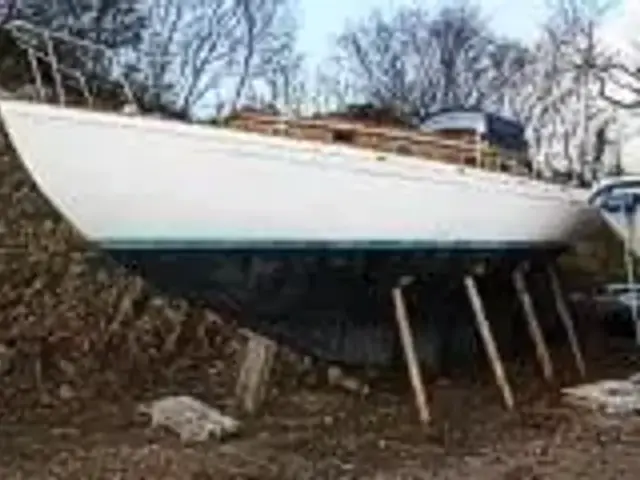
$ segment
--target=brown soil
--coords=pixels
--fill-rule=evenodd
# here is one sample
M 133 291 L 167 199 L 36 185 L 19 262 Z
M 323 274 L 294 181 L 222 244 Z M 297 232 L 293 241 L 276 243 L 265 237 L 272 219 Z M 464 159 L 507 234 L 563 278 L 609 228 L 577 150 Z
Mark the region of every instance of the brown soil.
M 636 451 L 640 443 L 640 418 L 609 418 L 564 404 L 530 367 L 509 366 L 519 400 L 516 413 L 506 413 L 489 375 L 474 381 L 463 375 L 432 385 L 434 424 L 428 428 L 420 428 L 405 379 L 378 383 L 373 393 L 365 398 L 325 387 L 281 386 L 258 419 L 246 419 L 241 433 L 223 443 L 212 441 L 198 445 L 183 445 L 170 433 L 151 429 L 135 415 L 135 400 L 170 392 L 191 393 L 227 411 L 233 411 L 230 392 L 220 392 L 218 381 L 204 365 L 177 373 L 173 379 L 132 394 L 112 391 L 112 400 L 83 386 L 61 388 L 44 396 L 33 389 L 23 392 L 26 407 L 18 414 L 14 407 L 0 416 L 0 478 L 133 479 L 250 479 L 353 478 L 406 479 L 439 478 L 456 479 L 635 478 L 640 464 Z M 625 351 L 599 348 L 600 358 L 593 347 L 588 352 L 591 377 L 620 376 L 633 372 L 638 360 Z M 564 383 L 577 379 L 565 350 L 553 352 Z

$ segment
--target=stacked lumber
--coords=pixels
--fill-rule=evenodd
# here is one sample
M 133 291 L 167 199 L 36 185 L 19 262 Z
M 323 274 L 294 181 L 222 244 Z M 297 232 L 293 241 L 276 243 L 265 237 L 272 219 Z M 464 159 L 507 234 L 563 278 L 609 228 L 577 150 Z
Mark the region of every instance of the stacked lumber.
M 374 150 L 387 153 L 405 154 L 464 165 L 475 165 L 480 146 L 471 132 L 462 132 L 453 138 L 447 138 L 443 135 L 431 134 L 395 127 L 370 126 L 360 122 L 346 121 L 333 118 L 300 118 L 292 119 L 255 113 L 243 113 L 230 118 L 227 125 L 242 130 L 269 135 L 284 136 L 296 139 L 330 143 L 337 143 Z
M 523 162 L 518 159 L 526 153 L 505 151 L 478 138 L 475 132 L 463 131 L 422 132 L 415 129 L 368 124 L 363 121 L 344 120 L 338 117 L 312 118 L 288 118 L 251 111 L 239 113 L 228 118 L 226 125 L 241 130 L 268 135 L 283 136 L 295 139 L 325 143 L 343 144 L 377 151 L 381 153 L 379 160 L 385 160 L 383 153 L 407 155 L 464 166 L 468 166 L 523 175 L 529 173 L 522 168 Z

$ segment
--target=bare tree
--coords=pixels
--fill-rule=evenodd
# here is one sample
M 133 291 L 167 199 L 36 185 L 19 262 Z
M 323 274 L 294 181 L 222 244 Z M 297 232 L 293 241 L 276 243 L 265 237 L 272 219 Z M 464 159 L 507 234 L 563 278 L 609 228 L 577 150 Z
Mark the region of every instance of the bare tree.
M 112 48 L 116 48 L 135 44 L 140 40 L 145 23 L 145 2 L 134 0 L 22 0 L 17 3 L 17 17 L 35 24 L 55 31 L 68 33 L 92 42 Z
M 402 8 L 387 17 L 376 11 L 364 21 L 347 27 L 339 42 L 343 74 L 352 88 L 359 92 L 361 100 L 382 106 L 391 106 L 420 120 L 440 109 L 454 107 L 476 107 L 512 116 L 525 125 L 532 153 L 540 165 L 581 174 L 592 164 L 604 158 L 609 135 L 616 127 L 617 117 L 611 101 L 603 101 L 604 84 L 626 73 L 627 81 L 633 72 L 614 62 L 614 57 L 599 44 L 596 30 L 610 5 L 605 0 L 553 0 L 551 15 L 537 43 L 530 48 L 498 37 L 486 25 L 479 10 L 464 3 L 432 12 L 417 8 Z
M 5 45 L 13 46 L 12 59 L 3 56 L 2 72 L 14 72 L 12 82 L 15 86 L 36 81 L 46 84 L 55 84 L 51 61 L 51 54 L 64 71 L 71 74 L 73 87 L 78 88 L 85 92 L 87 88 L 92 91 L 93 97 L 97 94 L 105 98 L 113 96 L 114 79 L 118 71 L 118 58 L 121 51 L 133 48 L 140 41 L 146 20 L 145 2 L 141 0 L 37 0 L 23 0 L 16 3 L 11 20 L 4 28 Z M 32 74 L 32 64 L 27 61 L 26 51 L 36 52 L 39 72 L 42 76 L 36 80 Z
M 608 53 L 599 45 L 596 33 L 599 21 L 606 10 L 606 5 L 596 0 L 559 0 L 553 5 L 552 14 L 537 44 L 533 47 L 523 68 L 511 75 L 505 93 L 505 103 L 512 114 L 525 124 L 532 152 L 540 164 L 551 170 L 560 170 L 573 175 L 583 176 L 594 163 L 602 163 L 607 152 L 608 133 L 615 128 L 616 120 L 615 109 L 599 95 L 605 71 L 602 67 L 609 61 Z
M 638 32 L 640 11 L 640 5 L 636 2 L 625 2 L 623 11 L 619 11 L 616 19 L 611 19 L 599 30 L 599 40 L 602 45 L 605 55 L 601 55 L 594 63 L 593 67 L 598 73 L 598 79 L 600 83 L 600 94 L 615 106 L 625 109 L 640 109 L 640 36 Z
M 66 34 L 105 48 L 115 50 L 134 47 L 140 43 L 146 24 L 146 3 L 141 0 L 23 0 L 18 2 L 16 16 L 20 19 L 55 32 Z M 104 67 L 102 59 L 93 57 L 90 52 L 84 51 L 79 52 L 67 46 L 63 53 L 72 58 L 66 58 L 67 63 L 75 62 L 89 74 Z
M 298 49 L 297 42 L 298 22 L 290 4 L 286 4 L 281 9 L 278 16 L 273 20 L 269 40 L 261 42 L 256 57 L 256 63 L 246 85 L 246 92 L 244 102 L 259 107 L 264 107 L 268 106 L 280 112 L 285 111 L 294 114 L 301 113 L 305 106 L 307 92 L 306 77 L 304 57 Z
M 342 63 L 348 65 L 348 75 L 368 102 L 386 106 L 392 106 L 418 119 L 423 119 L 439 109 L 454 107 L 478 107 L 493 99 L 494 93 L 508 76 L 507 72 L 524 50 L 512 42 L 500 41 L 492 33 L 484 21 L 479 10 L 464 4 L 443 8 L 433 14 L 422 8 L 401 8 L 388 17 L 375 10 L 365 21 L 347 27 L 340 37 L 338 45 Z
M 223 110 L 232 110 L 243 98 L 254 80 L 276 69 L 276 65 L 290 53 L 292 43 L 288 36 L 294 33 L 283 30 L 283 17 L 289 13 L 290 0 L 169 0 L 152 6 L 150 14 L 150 26 L 135 59 L 137 84 L 142 86 L 144 103 L 170 110 L 182 116 L 219 114 Z
M 309 81 L 309 108 L 315 113 L 324 113 L 343 109 L 353 103 L 366 103 L 369 98 L 368 92 L 361 89 L 359 80 L 350 74 L 351 70 L 346 58 L 339 56 L 335 56 L 325 60 L 317 66 L 310 76 Z

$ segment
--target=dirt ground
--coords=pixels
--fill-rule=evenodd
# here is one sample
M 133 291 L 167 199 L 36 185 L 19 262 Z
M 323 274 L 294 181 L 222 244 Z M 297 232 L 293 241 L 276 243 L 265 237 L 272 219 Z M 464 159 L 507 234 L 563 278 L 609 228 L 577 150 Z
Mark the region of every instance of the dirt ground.
M 370 395 L 363 397 L 321 385 L 306 385 L 279 378 L 264 412 L 253 420 L 244 418 L 241 433 L 223 442 L 212 441 L 196 445 L 184 445 L 169 432 L 153 430 L 135 412 L 136 402 L 171 392 L 194 395 L 225 411 L 233 411 L 231 396 L 224 394 L 232 377 L 220 375 L 204 365 L 185 365 L 163 382 L 116 391 L 105 382 L 101 387 L 76 389 L 66 384 L 38 392 L 25 386 L 16 402 L 0 414 L 0 479 L 217 479 L 422 479 L 544 479 L 585 478 L 602 480 L 636 478 L 640 467 L 640 418 L 609 417 L 568 405 L 559 398 L 557 386 L 544 385 L 532 359 L 523 359 L 520 365 L 509 365 L 508 372 L 517 395 L 517 412 L 506 413 L 488 370 L 473 378 L 463 373 L 431 385 L 434 424 L 426 429 L 419 426 L 404 371 L 378 379 Z M 589 378 L 623 377 L 640 370 L 640 359 L 631 346 L 601 340 L 587 345 Z M 559 384 L 571 384 L 579 381 L 567 349 L 553 351 Z

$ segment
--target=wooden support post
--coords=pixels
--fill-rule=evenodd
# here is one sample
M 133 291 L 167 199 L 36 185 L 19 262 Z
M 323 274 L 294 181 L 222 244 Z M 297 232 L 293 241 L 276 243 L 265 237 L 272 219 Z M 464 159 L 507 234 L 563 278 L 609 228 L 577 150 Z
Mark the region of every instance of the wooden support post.
M 415 348 L 414 340 L 410 325 L 408 312 L 402 290 L 411 280 L 407 277 L 403 277 L 397 286 L 392 289 L 392 298 L 394 305 L 396 320 L 408 370 L 409 376 L 413 389 L 420 420 L 423 425 L 427 425 L 430 421 L 430 414 L 426 392 Z
M 563 294 L 558 274 L 556 268 L 553 264 L 549 264 L 547 270 L 550 278 L 551 286 L 557 310 L 561 320 L 565 328 L 575 360 L 577 368 L 581 376 L 586 376 L 586 368 L 580 346 L 578 340 L 576 330 Z
M 492 333 L 476 283 L 475 278 L 471 275 L 466 275 L 464 279 L 465 286 L 474 312 L 476 323 L 483 341 L 489 360 L 492 366 L 497 383 L 501 391 L 505 404 L 510 411 L 514 408 L 514 400 L 511 388 L 506 377 L 504 367 L 499 354 L 495 340 Z
M 553 368 L 549 352 L 536 314 L 531 296 L 527 288 L 523 267 L 520 266 L 513 271 L 512 277 L 515 288 L 522 305 L 527 322 L 529 333 L 534 343 L 536 350 L 536 354 L 540 363 L 544 377 L 549 382 L 553 377 Z
M 236 396 L 241 406 L 246 413 L 255 414 L 261 406 L 266 396 L 271 373 L 277 351 L 277 344 L 273 341 L 249 331 L 245 331 L 247 338 L 247 343 L 245 348 L 244 355 L 236 385 Z

